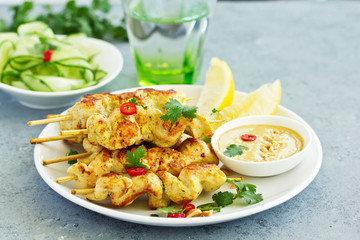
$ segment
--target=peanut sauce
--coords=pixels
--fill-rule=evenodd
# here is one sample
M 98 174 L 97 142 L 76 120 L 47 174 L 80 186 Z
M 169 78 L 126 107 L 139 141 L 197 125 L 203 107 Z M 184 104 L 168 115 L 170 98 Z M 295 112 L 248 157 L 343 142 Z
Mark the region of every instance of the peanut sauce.
M 231 158 L 238 160 L 260 162 L 271 161 L 286 158 L 293 155 L 301 150 L 304 145 L 304 140 L 300 134 L 293 130 L 285 127 L 272 125 L 246 125 L 228 131 L 221 135 L 219 139 L 219 148 L 221 152 L 225 152 L 227 147 L 232 144 L 241 145 L 247 147 L 248 149 L 243 151 L 242 155 L 237 155 Z M 240 137 L 244 134 L 251 134 L 256 135 L 256 140 L 252 141 L 243 141 Z

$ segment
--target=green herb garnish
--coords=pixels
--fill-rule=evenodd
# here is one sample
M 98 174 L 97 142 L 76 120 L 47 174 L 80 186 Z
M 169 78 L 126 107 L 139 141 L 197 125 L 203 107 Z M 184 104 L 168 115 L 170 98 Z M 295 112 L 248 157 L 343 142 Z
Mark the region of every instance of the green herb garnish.
M 130 99 L 129 102 L 134 104 L 137 105 L 138 105 L 136 98 L 135 99 L 134 97 Z M 148 109 L 148 107 L 144 105 L 141 105 L 142 108 L 146 110 Z
M 192 119 L 196 118 L 196 115 L 197 107 L 190 107 L 186 105 L 182 105 L 178 100 L 171 98 L 170 97 L 170 102 L 167 102 L 163 107 L 163 109 L 168 110 L 166 114 L 160 117 L 162 120 L 166 121 L 170 120 L 173 124 L 174 123 L 182 116 L 186 117 L 184 118 Z
M 256 194 L 256 186 L 252 184 L 250 184 L 237 180 L 232 181 L 232 180 L 227 179 L 226 182 L 230 183 L 231 184 L 235 184 L 237 193 L 235 194 L 231 192 L 228 191 L 215 193 L 212 197 L 212 198 L 214 202 L 201 205 L 197 207 L 199 209 L 203 211 L 213 210 L 215 212 L 219 212 L 222 208 L 232 204 L 235 199 L 238 198 L 243 198 L 247 204 L 256 203 L 263 201 L 263 198 L 261 194 Z
M 135 99 L 134 97 L 130 99 L 129 102 L 134 104 L 137 105 L 138 105 L 137 102 L 136 97 Z
M 50 5 L 43 5 L 43 11 L 36 15 L 32 11 L 34 5 L 32 1 L 25 1 L 21 4 L 13 6 L 9 9 L 13 11 L 12 21 L 7 27 L 4 20 L 0 18 L 0 32 L 3 31 L 16 32 L 19 25 L 34 21 L 41 21 L 45 23 L 58 34 L 84 33 L 88 36 L 102 39 L 109 38 L 127 40 L 127 35 L 125 27 L 125 21 L 123 17 L 118 24 L 113 24 L 113 20 L 107 17 L 111 7 L 110 0 L 92 0 L 91 6 L 77 6 L 75 0 L 69 0 L 61 11 L 55 12 Z
M 75 150 L 71 149 L 66 153 L 66 156 L 69 156 L 78 154 L 79 153 Z M 77 163 L 77 159 L 73 159 L 75 160 L 70 160 L 69 159 L 68 164 L 72 165 L 76 163 Z
M 246 183 L 238 180 L 232 181 L 228 179 L 226 181 L 229 183 L 234 184 L 236 187 L 237 193 L 235 197 L 236 198 L 244 198 L 247 204 L 253 203 L 257 203 L 263 201 L 263 198 L 261 194 L 256 194 L 256 186 L 252 184 Z
M 142 145 L 136 149 L 133 154 L 131 151 L 127 151 L 126 154 L 126 159 L 129 164 L 123 164 L 126 166 L 131 168 L 136 167 L 144 167 L 146 171 L 148 170 L 146 165 L 141 162 L 141 157 L 142 159 L 145 155 L 145 153 L 146 153 L 143 145 Z
M 248 148 L 244 146 L 240 145 L 233 144 L 229 145 L 226 149 L 227 150 L 223 152 L 224 154 L 225 155 L 229 157 L 233 157 L 238 155 L 242 155 L 243 151 L 244 150 L 248 150 Z
M 214 114 L 218 112 L 220 112 L 220 110 L 218 110 L 214 108 L 213 107 L 212 112 L 210 115 Z
M 207 143 L 211 143 L 211 137 L 202 137 L 202 140 Z

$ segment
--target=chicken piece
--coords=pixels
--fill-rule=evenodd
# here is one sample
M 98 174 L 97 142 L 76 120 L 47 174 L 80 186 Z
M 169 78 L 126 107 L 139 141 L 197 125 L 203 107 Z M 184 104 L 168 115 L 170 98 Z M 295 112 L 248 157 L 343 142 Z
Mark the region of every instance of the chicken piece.
M 206 191 L 214 191 L 221 187 L 226 181 L 226 175 L 222 172 L 218 166 L 213 164 L 203 165 L 190 165 L 183 168 L 178 178 L 166 171 L 159 171 L 158 174 L 164 184 L 165 192 L 170 199 L 172 201 L 178 204 L 185 204 L 197 199 L 197 198 L 203 190 Z
M 177 149 L 180 152 L 184 155 L 189 159 L 187 165 L 192 164 L 218 164 L 219 160 L 213 150 L 210 144 L 200 139 L 196 138 L 187 138 L 187 139 L 183 141 Z
M 156 196 L 152 194 L 148 194 L 148 205 L 150 209 L 156 209 L 162 207 L 166 207 L 170 205 L 171 201 L 163 189 L 163 193 L 161 197 L 162 198 L 157 198 Z
M 75 185 L 78 188 L 90 188 L 95 186 L 97 181 L 101 176 L 105 174 L 110 173 L 113 167 L 113 163 L 110 151 L 105 148 L 98 153 L 88 165 L 83 162 L 78 162 L 74 164 L 68 168 L 67 173 L 72 176 L 76 176 Z
M 136 199 L 141 196 L 145 194 L 151 194 L 151 197 L 157 199 L 161 199 L 163 194 L 163 185 L 161 181 L 157 175 L 151 172 L 147 172 L 146 174 L 137 176 L 127 180 L 125 179 L 127 178 L 115 173 L 107 174 L 102 177 L 97 181 L 94 193 L 85 195 L 89 200 L 100 201 L 105 199 L 109 195 L 110 198 L 113 205 L 117 207 L 124 207 L 129 205 Z M 128 184 L 131 180 L 132 184 Z
M 110 195 L 121 196 L 125 194 L 127 190 L 131 187 L 133 183 L 131 179 L 127 177 L 114 173 L 108 173 L 99 178 L 96 183 L 95 190 L 93 193 L 87 194 L 84 196 L 90 200 L 99 201 L 106 199 L 108 195 Z
M 86 123 L 89 117 L 96 113 L 107 117 L 116 109 L 120 108 L 120 105 L 128 101 L 133 98 L 135 98 L 140 106 L 146 106 L 156 108 L 161 108 L 171 98 L 176 99 L 183 103 L 184 101 L 185 95 L 182 91 L 176 90 L 157 90 L 149 88 L 147 89 L 139 89 L 133 92 L 128 92 L 120 94 L 100 93 L 102 94 L 90 94 L 82 96 L 81 100 L 68 110 L 67 115 L 72 115 L 72 120 L 64 121 L 60 122 L 62 130 L 81 129 L 86 129 Z M 72 142 L 81 143 L 83 137 L 79 137 L 75 140 L 71 140 Z
M 196 118 L 194 118 L 192 122 L 188 126 L 185 131 L 185 133 L 194 137 L 195 138 L 212 137 L 213 135 L 213 131 L 207 119 L 197 114 L 196 113 Z
M 141 127 L 137 123 L 134 115 L 127 115 L 121 114 L 117 108 L 107 119 L 104 115 L 98 114 L 94 114 L 88 119 L 87 124 L 88 134 L 88 138 L 91 143 L 98 144 L 108 149 L 112 150 L 121 149 L 131 145 L 140 144 L 143 140 L 141 132 Z

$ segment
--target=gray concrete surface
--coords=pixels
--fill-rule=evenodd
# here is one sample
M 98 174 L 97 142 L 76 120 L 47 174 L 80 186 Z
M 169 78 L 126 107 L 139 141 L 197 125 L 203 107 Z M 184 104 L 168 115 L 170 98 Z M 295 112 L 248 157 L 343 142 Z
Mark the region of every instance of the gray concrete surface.
M 218 4 L 209 32 L 202 74 L 199 84 L 203 83 L 206 70 L 211 57 L 218 57 L 228 62 L 233 72 L 237 90 L 249 92 L 264 84 L 280 78 L 282 82 L 282 97 L 281 104 L 297 113 L 311 125 L 321 140 L 324 152 L 323 164 L 317 177 L 305 190 L 287 202 L 266 211 L 244 218 L 220 224 L 190 228 L 170 228 L 139 225 L 116 220 L 85 209 L 65 199 L 49 188 L 36 171 L 33 161 L 33 146 L 29 144 L 29 138 L 37 137 L 43 127 L 28 127 L 26 122 L 47 115 L 49 111 L 29 109 L 19 104 L 15 99 L 0 91 L 0 157 L 1 161 L 0 174 L 0 239 L 59 239 L 209 239 L 358 239 L 360 235 L 360 160 L 358 151 L 360 122 L 360 66 L 360 25 L 359 21 L 360 3 L 355 1 L 305 2 L 298 1 L 288 2 L 255 2 L 222 2 Z M 116 81 L 98 91 L 110 91 L 136 86 L 136 74 L 128 43 L 115 43 L 125 57 L 124 69 Z M 8 15 L 7 6 L 0 6 L 0 17 Z M 62 112 L 63 108 L 50 111 L 54 113 Z

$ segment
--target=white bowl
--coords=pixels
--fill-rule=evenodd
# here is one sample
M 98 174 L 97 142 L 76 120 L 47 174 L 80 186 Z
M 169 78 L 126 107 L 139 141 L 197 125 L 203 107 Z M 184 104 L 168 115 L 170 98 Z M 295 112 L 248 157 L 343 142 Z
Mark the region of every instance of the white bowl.
M 86 38 L 86 44 L 95 46 L 101 50 L 98 55 L 94 57 L 94 61 L 101 69 L 108 73 L 104 78 L 100 80 L 98 84 L 88 87 L 71 91 L 57 92 L 42 92 L 26 90 L 14 87 L 0 82 L 0 89 L 16 98 L 20 103 L 28 107 L 38 109 L 50 109 L 63 107 L 72 105 L 75 101 L 83 95 L 99 88 L 114 80 L 120 72 L 123 66 L 123 57 L 120 51 L 113 45 L 104 41 L 92 38 Z
M 271 176 L 283 173 L 295 167 L 308 156 L 311 142 L 312 141 L 311 130 L 305 125 L 298 121 L 286 117 L 270 115 L 272 116 L 253 116 L 236 119 L 224 124 L 215 131 L 211 141 L 214 150 L 220 161 L 230 169 L 240 174 L 249 176 L 260 177 L 264 177 Z M 233 159 L 223 154 L 219 149 L 219 139 L 221 135 L 230 130 L 245 125 L 267 125 L 282 126 L 294 130 L 302 136 L 304 140 L 304 144 L 303 149 L 291 156 L 283 159 L 261 162 L 245 161 Z

